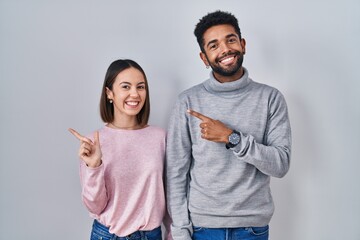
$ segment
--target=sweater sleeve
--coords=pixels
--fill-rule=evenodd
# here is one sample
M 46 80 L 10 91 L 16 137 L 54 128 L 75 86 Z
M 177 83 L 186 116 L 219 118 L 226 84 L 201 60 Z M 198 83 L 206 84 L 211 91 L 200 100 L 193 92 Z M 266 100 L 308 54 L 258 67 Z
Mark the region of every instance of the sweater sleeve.
M 248 163 L 253 165 L 262 172 L 270 176 L 282 178 L 288 171 L 290 163 L 291 145 L 291 132 L 287 106 L 284 97 L 279 91 L 275 91 L 270 97 L 269 104 L 269 110 L 265 134 L 263 144 L 259 143 L 249 134 L 240 131 L 241 137 L 240 144 L 233 148 L 234 154 L 240 159 Z
M 80 161 L 80 178 L 82 189 L 82 200 L 89 212 L 93 214 L 98 215 L 104 210 L 106 206 L 108 201 L 105 184 L 104 175 L 104 164 L 102 164 L 96 168 L 91 168 L 87 167 L 83 161 Z
M 168 130 L 166 158 L 166 186 L 168 210 L 172 220 L 171 233 L 174 240 L 191 240 L 192 228 L 192 224 L 190 220 L 188 211 L 187 192 L 189 181 L 189 173 L 191 162 L 191 153 L 192 151 L 190 134 L 187 126 L 186 105 L 182 103 L 178 99 L 170 119 Z
M 171 233 L 171 223 L 172 221 L 169 214 L 168 215 L 168 211 L 166 209 L 165 214 L 163 221 L 163 224 L 165 228 L 165 232 L 164 237 L 165 240 L 171 240 L 173 239 Z

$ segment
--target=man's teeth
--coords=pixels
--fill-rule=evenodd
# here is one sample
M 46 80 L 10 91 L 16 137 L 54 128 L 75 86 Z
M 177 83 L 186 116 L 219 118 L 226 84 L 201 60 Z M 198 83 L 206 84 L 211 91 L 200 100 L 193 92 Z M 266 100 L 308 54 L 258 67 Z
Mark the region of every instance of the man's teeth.
M 220 61 L 223 63 L 226 63 L 232 61 L 234 57 L 228 57 L 230 58 L 226 58 Z

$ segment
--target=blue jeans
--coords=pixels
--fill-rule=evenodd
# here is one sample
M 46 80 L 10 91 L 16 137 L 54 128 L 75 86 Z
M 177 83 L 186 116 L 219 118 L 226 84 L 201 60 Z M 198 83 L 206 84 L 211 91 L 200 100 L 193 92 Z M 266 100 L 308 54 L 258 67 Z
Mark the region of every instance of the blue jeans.
M 268 240 L 269 234 L 269 225 L 262 227 L 252 227 L 230 228 L 209 228 L 197 227 L 193 227 L 193 231 L 194 230 L 192 239 L 195 240 Z
M 137 231 L 125 237 L 121 237 L 117 236 L 114 234 L 109 233 L 109 228 L 103 225 L 96 220 L 94 220 L 90 240 L 162 240 L 162 236 L 161 227 L 159 227 L 149 231 Z

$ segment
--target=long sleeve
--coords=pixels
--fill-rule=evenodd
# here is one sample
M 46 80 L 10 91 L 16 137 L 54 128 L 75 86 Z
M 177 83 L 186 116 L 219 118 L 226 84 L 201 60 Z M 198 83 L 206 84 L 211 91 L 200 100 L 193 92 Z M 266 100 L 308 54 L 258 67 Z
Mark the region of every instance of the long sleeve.
M 279 91 L 274 91 L 269 100 L 269 110 L 266 129 L 264 136 L 263 144 L 257 142 L 253 136 L 240 130 L 241 136 L 240 144 L 233 149 L 236 156 L 240 159 L 248 163 L 253 165 L 262 172 L 267 175 L 275 177 L 283 177 L 288 172 L 290 163 L 291 143 L 291 131 L 287 108 L 285 100 Z
M 171 229 L 173 240 L 191 240 L 192 224 L 189 217 L 188 209 L 187 192 L 189 181 L 189 173 L 191 162 L 191 143 L 190 134 L 187 125 L 186 106 L 178 101 L 171 116 L 168 130 L 167 145 L 166 171 L 167 185 L 166 189 L 167 191 L 167 200 L 169 213 L 173 221 Z
M 104 177 L 104 166 L 103 164 L 96 168 L 91 168 L 87 167 L 83 161 L 80 161 L 80 177 L 82 188 L 82 200 L 89 212 L 93 214 L 98 215 L 103 211 L 106 206 L 108 201 L 107 196 Z
M 171 227 L 172 221 L 170 216 L 167 210 L 166 209 L 165 214 L 163 221 L 163 224 L 165 228 L 165 232 L 164 237 L 165 240 L 172 240 Z
M 291 132 L 287 109 L 284 98 L 278 90 L 270 86 L 252 81 L 248 76 L 246 68 L 244 74 L 239 80 L 223 83 L 217 81 L 211 73 L 209 79 L 181 93 L 173 111 L 169 124 L 167 152 L 167 181 L 168 207 L 173 221 L 172 228 L 172 235 L 175 240 L 191 240 L 193 226 L 199 227 L 216 228 L 223 227 L 227 228 L 257 226 L 264 226 L 268 224 L 274 212 L 274 205 L 271 194 L 270 185 L 270 176 L 283 177 L 289 169 L 291 146 Z M 226 149 L 224 144 L 203 139 L 201 135 L 200 120 L 187 114 L 186 109 L 192 109 L 204 115 L 222 122 L 227 126 L 240 132 L 241 136 L 240 144 L 232 149 Z
M 84 204 L 90 213 L 90 216 L 109 228 L 109 232 L 121 236 L 126 236 L 137 231 L 148 231 L 160 226 L 163 223 L 166 210 L 165 194 L 164 189 L 164 166 L 165 154 L 166 134 L 165 130 L 157 127 L 151 126 L 136 130 L 114 129 L 105 126 L 99 130 L 100 145 L 102 153 L 102 164 L 96 168 L 89 168 L 82 160 L 80 164 L 80 178 L 82 189 L 82 199 Z M 167 234 L 166 240 L 171 240 L 171 234 Z

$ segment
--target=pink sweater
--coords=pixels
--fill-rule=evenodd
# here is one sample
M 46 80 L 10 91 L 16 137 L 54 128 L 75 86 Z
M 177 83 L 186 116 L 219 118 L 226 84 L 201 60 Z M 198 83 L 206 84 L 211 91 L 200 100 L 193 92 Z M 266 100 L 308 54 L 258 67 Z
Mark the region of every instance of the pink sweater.
M 85 205 L 89 211 L 91 216 L 104 225 L 109 227 L 109 231 L 119 236 L 126 236 L 138 230 L 151 230 L 161 225 L 166 214 L 163 175 L 163 170 L 165 154 L 165 138 L 166 134 L 163 129 L 151 126 L 137 130 L 126 130 L 114 129 L 104 126 L 99 132 L 101 151 L 102 149 L 102 165 L 96 168 L 89 168 L 82 160 L 80 164 L 80 177 L 82 188 L 82 198 Z M 164 226 L 169 229 L 170 221 L 165 221 Z M 167 232 L 166 239 L 171 238 Z

